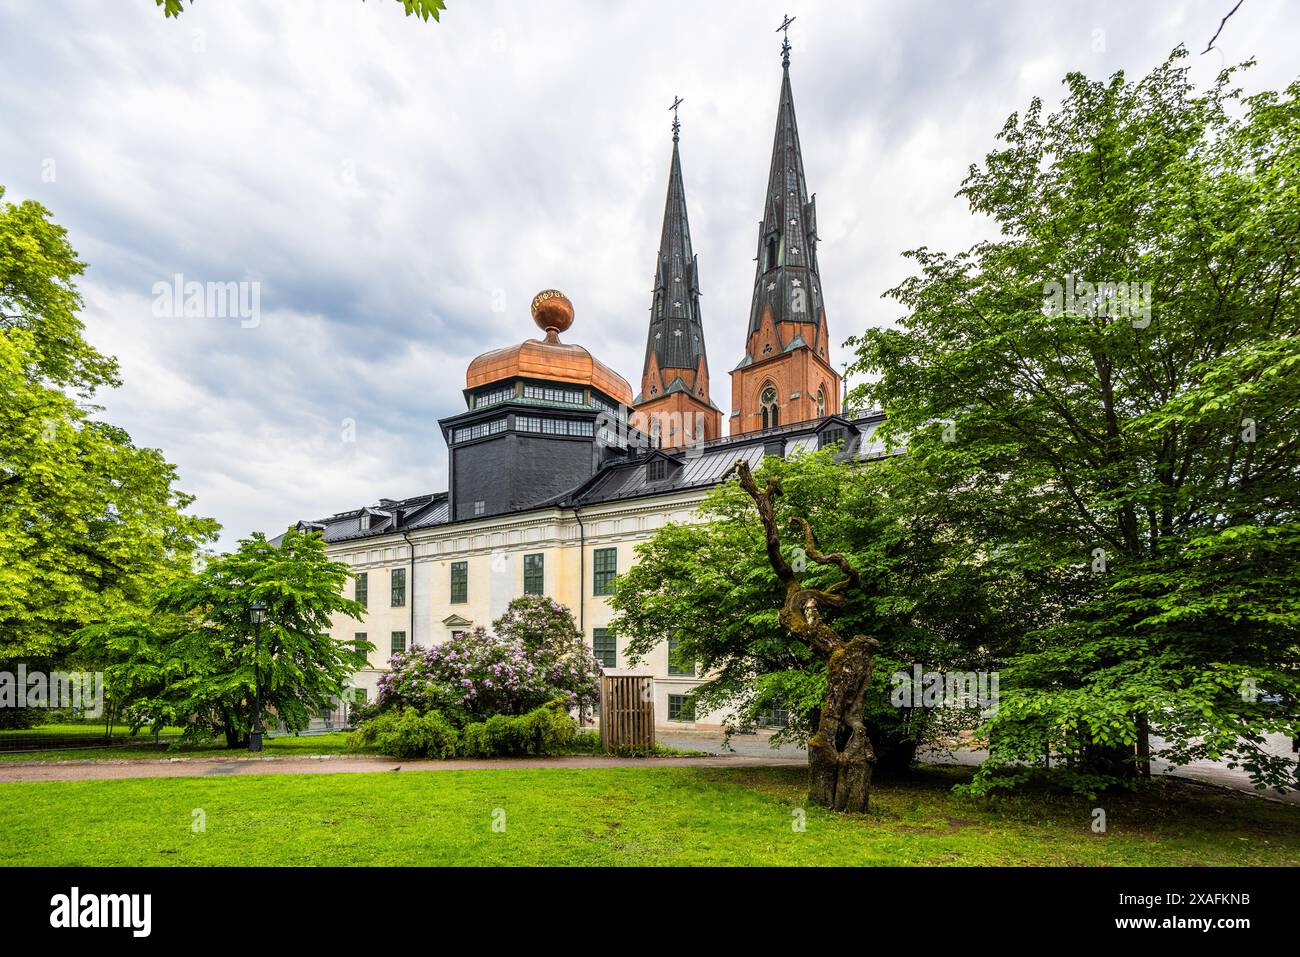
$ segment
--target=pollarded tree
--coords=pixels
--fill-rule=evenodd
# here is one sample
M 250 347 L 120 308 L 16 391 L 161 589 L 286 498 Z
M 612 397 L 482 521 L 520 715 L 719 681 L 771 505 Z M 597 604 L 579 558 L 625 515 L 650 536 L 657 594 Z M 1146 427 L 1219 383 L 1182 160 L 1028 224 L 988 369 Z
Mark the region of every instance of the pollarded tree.
M 778 479 L 770 478 L 763 489 L 758 486 L 746 461 L 742 459 L 733 467 L 743 489 L 754 500 L 763 529 L 767 558 L 785 593 L 778 617 L 781 626 L 827 665 L 826 688 L 815 733 L 809 739 L 809 799 L 813 804 L 838 810 L 865 813 L 868 808 L 872 775 L 877 760 L 863 718 L 876 653 L 881 645 L 875 637 L 856 635 L 846 641 L 822 618 L 823 613 L 844 607 L 846 590 L 861 588 L 861 574 L 843 554 L 820 552 L 808 519 L 794 515 L 789 521 L 803 532 L 803 555 L 816 564 L 837 569 L 839 576 L 827 584 L 814 585 L 800 578 L 781 550 L 781 531 L 777 523 L 774 499 L 783 493 Z
M 1010 635 L 1024 627 L 1029 587 L 1017 577 L 1003 575 L 965 530 L 970 526 L 905 458 L 849 464 L 837 461 L 834 447 L 813 453 L 765 459 L 752 478 L 760 491 L 774 481 L 782 493 L 769 500 L 787 566 L 801 586 L 833 596 L 818 609 L 817 621 L 839 635 L 868 634 L 882 643 L 854 720 L 861 719 L 877 763 L 897 767 L 909 765 L 916 746 L 975 717 L 947 709 L 898 708 L 891 701 L 891 676 L 900 671 L 989 670 Z M 803 615 L 801 626 L 809 621 L 800 606 L 785 614 L 791 587 L 769 560 L 768 539 L 754 500 L 738 480 L 716 488 L 699 508 L 699 523 L 667 525 L 637 549 L 637 560 L 615 583 L 613 629 L 634 662 L 668 640 L 680 665 L 694 661 L 704 682 L 695 690 L 696 708 L 732 715 L 743 725 L 769 709 L 789 710 L 793 722 L 780 737 L 805 742 L 817 737 L 827 698 L 831 642 L 822 632 L 793 635 L 781 615 Z M 857 585 L 833 587 L 845 573 L 811 559 L 799 522 L 805 519 L 816 532 L 818 549 L 843 554 L 857 576 Z M 826 781 L 813 798 L 830 806 L 865 805 L 865 771 L 832 798 Z M 830 717 L 838 732 L 828 737 L 840 746 L 838 730 L 854 727 L 840 713 Z M 855 742 L 856 755 L 865 761 L 868 750 Z

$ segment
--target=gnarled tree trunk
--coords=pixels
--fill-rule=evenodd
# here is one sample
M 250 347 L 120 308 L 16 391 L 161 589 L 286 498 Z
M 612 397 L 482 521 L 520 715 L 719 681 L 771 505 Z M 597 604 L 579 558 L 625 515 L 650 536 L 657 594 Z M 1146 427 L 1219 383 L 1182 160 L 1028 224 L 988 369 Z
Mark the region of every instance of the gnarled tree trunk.
M 859 635 L 846 642 L 821 619 L 820 609 L 841 607 L 844 603 L 843 589 L 860 585 L 860 574 L 842 554 L 823 554 L 817 547 L 812 530 L 805 518 L 790 519 L 803 530 L 805 556 L 816 564 L 839 567 L 845 578 L 822 589 L 805 587 L 781 552 L 773 499 L 783 493 L 777 480 L 769 478 L 766 489 L 759 488 L 746 462 L 739 460 L 733 468 L 743 488 L 755 501 L 764 529 L 769 562 L 786 589 L 786 598 L 778 617 L 782 625 L 796 638 L 827 661 L 827 692 L 821 708 L 817 731 L 809 740 L 809 801 L 816 805 L 840 811 L 864 813 L 868 810 L 871 783 L 876 757 L 862 717 L 879 641 Z

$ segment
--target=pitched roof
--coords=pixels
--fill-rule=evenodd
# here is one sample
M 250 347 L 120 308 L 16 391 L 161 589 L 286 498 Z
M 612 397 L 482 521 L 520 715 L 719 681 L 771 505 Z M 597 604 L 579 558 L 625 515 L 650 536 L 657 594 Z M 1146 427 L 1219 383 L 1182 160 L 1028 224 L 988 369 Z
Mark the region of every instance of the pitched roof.
M 818 434 L 826 421 L 849 422 L 857 429 L 848 436 L 840 460 L 861 460 L 882 456 L 884 448 L 874 435 L 884 420 L 884 412 L 870 412 L 809 421 L 709 441 L 698 447 L 667 450 L 653 449 L 608 463 L 584 483 L 565 493 L 512 512 L 491 516 L 498 520 L 540 509 L 580 507 L 694 489 L 704 490 L 716 484 L 739 458 L 756 468 L 776 442 L 784 455 L 818 449 Z M 378 504 L 344 511 L 308 524 L 321 526 L 325 541 L 333 543 L 450 524 L 447 492 L 439 492 L 396 501 L 381 499 Z M 679 465 L 663 479 L 651 481 L 646 465 L 653 457 L 667 457 Z M 370 515 L 370 528 L 361 528 L 362 515 Z

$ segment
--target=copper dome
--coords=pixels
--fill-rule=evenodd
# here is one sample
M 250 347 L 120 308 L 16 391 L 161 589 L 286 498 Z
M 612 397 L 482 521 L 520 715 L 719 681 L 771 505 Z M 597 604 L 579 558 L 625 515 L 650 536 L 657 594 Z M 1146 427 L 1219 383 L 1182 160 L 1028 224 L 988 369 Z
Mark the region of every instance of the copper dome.
M 533 303 L 534 320 L 547 331 L 546 340 L 530 339 L 520 344 L 483 353 L 470 363 L 466 376 L 466 388 L 474 389 L 496 382 L 520 377 L 593 387 L 616 401 L 628 406 L 632 404 L 632 390 L 627 381 L 579 345 L 559 342 L 558 333 L 572 324 L 572 306 L 564 295 L 552 289 L 539 294 Z

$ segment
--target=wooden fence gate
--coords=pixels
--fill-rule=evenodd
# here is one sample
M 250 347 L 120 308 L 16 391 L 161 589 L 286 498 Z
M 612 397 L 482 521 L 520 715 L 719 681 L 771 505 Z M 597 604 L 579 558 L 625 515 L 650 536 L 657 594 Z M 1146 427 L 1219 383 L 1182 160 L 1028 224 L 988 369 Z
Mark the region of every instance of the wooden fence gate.
M 650 676 L 613 675 L 606 674 L 601 677 L 601 713 L 600 717 L 602 749 L 608 753 L 617 748 L 625 748 L 649 751 L 654 748 L 654 681 Z

